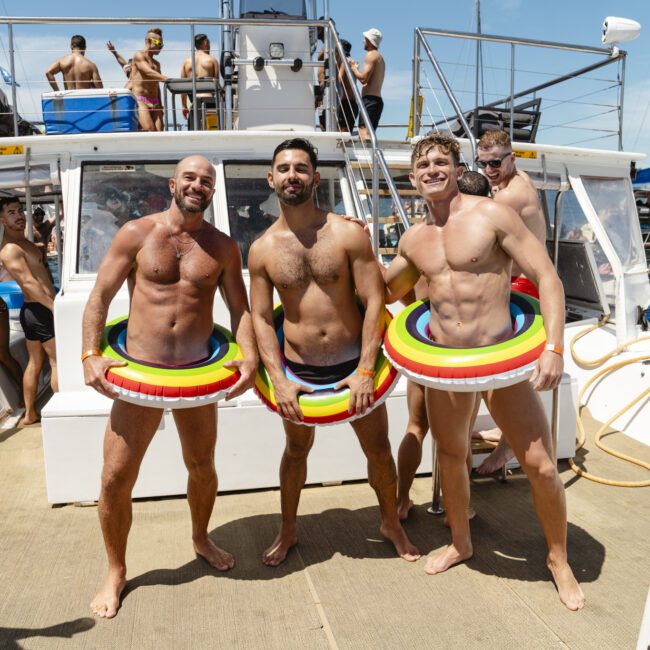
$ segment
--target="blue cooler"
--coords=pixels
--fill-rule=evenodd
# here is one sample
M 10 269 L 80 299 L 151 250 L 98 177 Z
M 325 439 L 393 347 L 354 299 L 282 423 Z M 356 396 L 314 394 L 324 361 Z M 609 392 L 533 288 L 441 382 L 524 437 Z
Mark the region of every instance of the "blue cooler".
M 0 282 L 0 296 L 5 302 L 9 310 L 9 316 L 12 318 L 18 318 L 20 314 L 20 310 L 24 302 L 24 298 L 21 289 L 15 281 L 8 281 L 4 282 Z
M 42 94 L 42 112 L 47 134 L 64 134 L 138 131 L 137 114 L 137 103 L 131 91 L 121 88 L 116 89 L 97 89 L 56 91 Z

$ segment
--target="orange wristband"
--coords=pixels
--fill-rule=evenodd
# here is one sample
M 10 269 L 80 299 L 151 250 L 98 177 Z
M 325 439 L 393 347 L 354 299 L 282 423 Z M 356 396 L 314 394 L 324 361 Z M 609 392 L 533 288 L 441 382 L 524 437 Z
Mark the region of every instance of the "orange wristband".
M 102 354 L 100 350 L 95 348 L 83 352 L 81 356 L 81 362 L 83 363 L 88 357 L 93 356 L 102 356 Z
M 545 350 L 554 352 L 555 353 L 561 356 L 563 356 L 564 351 L 564 347 L 561 345 L 549 343 L 546 343 L 545 348 Z
M 357 368 L 357 373 L 360 375 L 365 377 L 374 378 L 374 371 L 361 368 Z

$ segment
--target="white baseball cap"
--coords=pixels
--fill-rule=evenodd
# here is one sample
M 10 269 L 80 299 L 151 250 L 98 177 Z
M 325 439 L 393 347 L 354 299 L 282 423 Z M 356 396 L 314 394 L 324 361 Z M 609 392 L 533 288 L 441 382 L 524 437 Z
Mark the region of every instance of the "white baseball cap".
M 363 32 L 363 36 L 376 48 L 378 48 L 382 40 L 383 36 L 381 31 L 375 28 L 371 28 L 367 31 Z

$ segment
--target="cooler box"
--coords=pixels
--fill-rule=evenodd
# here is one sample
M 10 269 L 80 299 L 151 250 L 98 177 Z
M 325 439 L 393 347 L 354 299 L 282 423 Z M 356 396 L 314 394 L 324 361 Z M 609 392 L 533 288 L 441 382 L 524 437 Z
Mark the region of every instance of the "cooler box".
M 47 134 L 64 134 L 110 132 L 126 132 L 137 131 L 137 104 L 132 92 L 123 88 L 115 89 L 93 89 L 83 90 L 70 90 L 42 93 L 42 112 Z
M 2 298 L 7 305 L 9 312 L 9 316 L 12 318 L 19 318 L 20 310 L 24 302 L 22 291 L 15 281 L 7 281 L 5 282 L 0 282 L 0 298 Z

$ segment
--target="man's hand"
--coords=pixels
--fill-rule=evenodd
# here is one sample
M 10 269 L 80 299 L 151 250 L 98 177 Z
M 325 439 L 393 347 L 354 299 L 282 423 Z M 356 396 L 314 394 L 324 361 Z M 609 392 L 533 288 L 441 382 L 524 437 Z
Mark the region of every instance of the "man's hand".
M 109 51 L 113 53 L 115 53 L 115 48 L 111 41 L 108 41 L 106 44 Z
M 189 115 L 189 109 L 184 107 L 183 106 L 182 111 L 183 118 L 187 120 Z
M 564 361 L 562 356 L 550 350 L 545 350 L 538 360 L 530 380 L 529 380 L 534 390 L 539 391 L 551 390 L 557 387 L 560 383 L 562 377 Z
M 315 390 L 304 385 L 285 379 L 273 384 L 275 399 L 278 411 L 282 417 L 296 423 L 301 423 L 305 420 L 298 401 L 298 395 L 301 393 L 311 393 Z
M 226 396 L 226 402 L 242 394 L 254 386 L 258 362 L 257 358 L 254 359 L 235 359 L 224 364 L 224 367 L 233 368 L 237 368 L 240 373 L 240 379 L 231 387 Z
M 374 378 L 363 376 L 358 373 L 354 373 L 345 378 L 335 386 L 335 390 L 339 390 L 346 386 L 350 387 L 350 395 L 348 412 L 360 415 L 370 408 L 374 403 Z
M 112 399 L 116 399 L 118 394 L 106 379 L 105 375 L 107 370 L 112 367 L 122 367 L 128 365 L 127 362 L 114 360 L 103 356 L 92 355 L 87 357 L 83 363 L 84 375 L 85 384 L 92 387 L 101 394 Z

